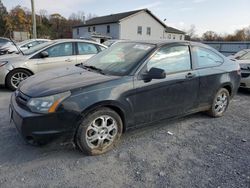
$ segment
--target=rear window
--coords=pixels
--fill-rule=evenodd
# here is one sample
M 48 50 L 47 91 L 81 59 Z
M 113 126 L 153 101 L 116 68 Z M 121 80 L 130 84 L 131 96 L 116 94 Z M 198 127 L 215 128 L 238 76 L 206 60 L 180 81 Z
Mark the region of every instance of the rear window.
M 94 44 L 79 42 L 78 44 L 77 42 L 78 50 L 78 54 L 81 55 L 93 54 L 97 54 L 98 52 L 98 51 L 95 45 Z
M 214 52 L 208 49 L 200 47 L 194 47 L 193 50 L 196 56 L 197 64 L 198 68 L 203 68 L 217 66 L 221 65 L 224 61 L 224 59 L 220 56 L 218 55 Z

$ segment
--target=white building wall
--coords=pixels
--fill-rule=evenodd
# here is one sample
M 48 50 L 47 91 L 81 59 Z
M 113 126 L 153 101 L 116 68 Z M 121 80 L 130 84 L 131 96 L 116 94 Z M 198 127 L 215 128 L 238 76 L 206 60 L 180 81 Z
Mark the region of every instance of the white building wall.
M 91 37 L 91 33 L 93 32 L 93 27 L 95 27 L 96 34 L 97 33 L 98 33 L 112 37 L 112 39 L 120 39 L 141 40 L 158 40 L 162 39 L 171 40 L 184 40 L 185 37 L 184 34 L 169 33 L 165 32 L 165 27 L 162 25 L 148 13 L 144 11 L 142 11 L 138 13 L 130 16 L 120 21 L 120 23 L 106 24 L 100 25 L 90 26 L 92 32 L 88 32 L 88 27 L 79 27 L 79 34 L 77 34 L 77 28 L 73 28 L 73 38 L 87 37 Z M 138 27 L 138 26 L 142 26 L 142 33 L 141 35 L 137 33 Z M 151 27 L 151 33 L 149 36 L 147 33 L 147 27 Z M 107 33 L 107 25 L 110 25 L 110 33 Z
M 143 11 L 126 18 L 120 22 L 120 37 L 121 39 L 140 40 L 157 40 L 162 39 L 164 38 L 165 28 L 150 15 L 147 13 Z M 142 26 L 142 33 L 141 35 L 137 33 L 138 27 L 138 26 Z M 147 35 L 147 27 L 150 27 L 151 29 L 151 35 Z
M 95 32 L 100 34 L 105 35 L 112 37 L 112 39 L 119 39 L 119 32 L 120 34 L 119 24 L 117 23 L 112 23 L 114 24 L 109 24 L 97 25 L 93 26 L 81 27 L 78 28 L 79 29 L 79 34 L 77 34 L 77 28 L 74 28 L 73 29 L 73 38 L 87 37 L 91 37 L 91 33 L 93 33 L 93 27 L 95 27 Z M 107 26 L 109 25 L 110 27 L 110 33 L 107 33 Z M 90 27 L 90 31 L 89 33 L 88 29 Z
M 163 37 L 169 40 L 185 40 L 185 35 L 183 34 L 169 33 L 165 33 L 165 37 Z

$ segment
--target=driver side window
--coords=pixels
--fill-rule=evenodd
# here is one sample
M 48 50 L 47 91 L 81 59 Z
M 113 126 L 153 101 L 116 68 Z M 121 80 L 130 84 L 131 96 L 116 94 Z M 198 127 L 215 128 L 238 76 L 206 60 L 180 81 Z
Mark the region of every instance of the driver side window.
M 147 64 L 147 71 L 149 71 L 152 67 L 157 68 L 163 69 L 168 74 L 179 72 L 186 71 L 191 69 L 191 64 L 189 48 L 188 46 L 174 46 L 172 47 L 164 47 L 159 50 L 149 61 Z
M 47 49 L 46 51 L 47 51 L 49 56 L 47 57 L 56 57 L 69 56 L 73 55 L 73 48 L 72 43 L 60 43 L 62 44 L 58 44 Z

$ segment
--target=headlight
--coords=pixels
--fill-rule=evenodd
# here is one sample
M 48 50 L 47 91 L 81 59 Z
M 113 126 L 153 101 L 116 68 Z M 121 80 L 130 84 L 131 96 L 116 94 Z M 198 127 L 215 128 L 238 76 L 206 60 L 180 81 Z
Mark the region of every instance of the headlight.
M 7 61 L 0 61 L 0 67 L 3 66 L 9 62 Z
M 60 103 L 65 99 L 71 95 L 71 92 L 69 91 L 67 92 L 66 92 L 50 96 L 38 98 L 32 98 L 28 101 L 27 105 L 30 109 L 32 112 L 43 113 L 51 113 L 55 112 Z

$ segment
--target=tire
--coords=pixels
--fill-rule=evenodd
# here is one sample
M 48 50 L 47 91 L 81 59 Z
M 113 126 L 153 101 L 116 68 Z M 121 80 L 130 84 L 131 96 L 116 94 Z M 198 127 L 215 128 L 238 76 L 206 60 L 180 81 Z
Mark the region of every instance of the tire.
M 211 107 L 208 112 L 207 110 L 208 115 L 209 115 L 216 118 L 219 117 L 223 116 L 227 109 L 229 105 L 230 99 L 230 95 L 228 90 L 224 88 L 221 88 L 216 94 L 213 100 L 213 102 Z
M 88 155 L 99 155 L 107 152 L 114 148 L 114 147 L 119 141 L 122 134 L 123 124 L 120 116 L 114 111 L 109 108 L 100 108 L 90 113 L 84 118 L 80 124 L 76 134 L 76 144 L 81 151 Z
M 30 76 L 32 75 L 29 71 L 22 69 L 15 69 L 13 70 L 7 75 L 6 80 L 6 85 L 10 90 L 15 91 L 20 83 L 22 81 L 26 79 Z

